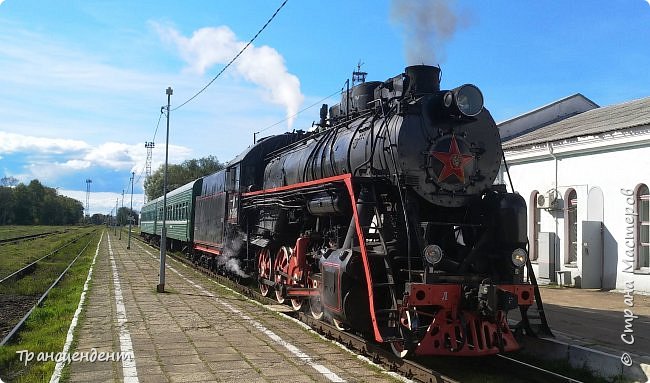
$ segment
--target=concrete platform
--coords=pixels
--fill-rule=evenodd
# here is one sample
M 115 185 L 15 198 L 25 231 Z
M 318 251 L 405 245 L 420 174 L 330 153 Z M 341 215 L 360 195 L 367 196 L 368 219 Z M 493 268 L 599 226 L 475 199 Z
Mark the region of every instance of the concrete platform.
M 638 294 L 630 294 L 626 296 L 620 292 L 570 288 L 540 287 L 547 319 L 556 338 L 537 340 L 530 339 L 525 343 L 526 352 L 552 359 L 566 359 L 575 367 L 586 367 L 604 377 L 613 378 L 621 374 L 632 380 L 643 382 L 650 381 L 650 296 Z
M 70 366 L 70 382 L 247 382 L 398 382 L 394 376 L 374 366 L 275 312 L 248 300 L 216 284 L 193 270 L 173 261 L 168 261 L 166 293 L 156 293 L 159 265 L 156 251 L 132 240 L 130 250 L 126 249 L 126 237 L 120 241 L 109 233 L 105 233 L 98 253 L 92 284 L 76 337 L 77 345 L 71 352 L 122 353 L 126 360 L 94 361 L 73 361 Z

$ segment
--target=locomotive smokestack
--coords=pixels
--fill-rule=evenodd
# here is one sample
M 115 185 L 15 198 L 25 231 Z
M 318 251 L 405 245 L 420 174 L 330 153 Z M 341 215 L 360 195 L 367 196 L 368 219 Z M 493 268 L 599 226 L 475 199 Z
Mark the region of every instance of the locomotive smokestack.
M 405 72 L 408 78 L 408 87 L 406 93 L 412 92 L 417 94 L 426 93 L 432 93 L 440 90 L 440 68 L 426 65 L 413 65 L 405 68 Z

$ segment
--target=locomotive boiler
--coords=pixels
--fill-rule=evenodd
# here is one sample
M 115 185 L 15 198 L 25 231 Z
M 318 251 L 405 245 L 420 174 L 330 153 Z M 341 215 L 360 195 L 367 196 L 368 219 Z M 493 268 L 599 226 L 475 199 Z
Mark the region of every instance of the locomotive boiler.
M 225 170 L 203 179 L 203 186 L 193 200 L 193 257 L 212 268 L 237 261 L 238 272 L 256 277 L 262 294 L 290 304 L 296 310 L 308 310 L 311 315 L 389 345 L 396 354 L 480 356 L 519 348 L 505 316 L 509 310 L 519 309 L 526 322 L 526 309 L 535 302 L 535 284 L 523 273 L 527 265 L 526 204 L 522 197 L 495 183 L 503 158 L 498 129 L 483 101 L 482 92 L 470 83 L 446 90 L 440 88 L 440 68 L 418 64 L 385 81 L 365 81 L 365 73 L 355 72 L 360 81 L 342 94 L 341 102 L 331 107 L 323 105 L 319 122 L 311 132 L 296 131 L 261 139 L 228 164 Z

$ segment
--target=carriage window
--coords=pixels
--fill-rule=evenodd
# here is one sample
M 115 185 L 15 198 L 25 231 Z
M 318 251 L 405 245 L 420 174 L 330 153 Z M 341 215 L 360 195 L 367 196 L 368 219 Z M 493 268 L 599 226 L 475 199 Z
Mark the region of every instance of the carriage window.
M 565 201 L 565 226 L 566 242 L 567 246 L 564 248 L 567 252 L 565 256 L 566 263 L 575 265 L 577 262 L 577 248 L 578 240 L 577 236 L 578 232 L 577 211 L 578 204 L 577 193 L 573 188 L 567 193 L 567 197 Z
M 238 163 L 237 165 L 232 167 L 227 170 L 226 174 L 227 180 L 226 178 L 227 184 L 227 190 L 234 191 L 239 191 L 239 188 L 240 166 Z

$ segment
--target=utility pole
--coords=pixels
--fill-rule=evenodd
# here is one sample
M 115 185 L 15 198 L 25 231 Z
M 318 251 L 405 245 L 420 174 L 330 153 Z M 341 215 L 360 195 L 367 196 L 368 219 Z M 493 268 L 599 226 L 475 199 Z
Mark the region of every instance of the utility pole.
M 128 240 L 127 249 L 130 249 L 131 233 L 132 223 L 132 219 L 131 215 L 132 211 L 133 195 L 134 172 L 132 172 L 131 181 L 131 197 L 130 210 L 128 215 L 129 223 L 129 227 Z
M 152 154 L 152 150 L 155 146 L 155 142 L 145 142 L 145 147 L 147 150 L 147 155 L 145 169 L 146 169 L 145 174 L 145 181 L 149 179 L 151 176 L 151 168 Z M 147 197 L 145 192 L 144 194 L 144 201 L 142 202 L 147 202 Z
M 121 240 L 121 236 L 123 223 L 121 219 L 120 222 L 120 227 L 119 240 Z M 124 194 L 125 192 L 123 188 L 122 195 L 122 203 L 121 206 L 123 211 L 124 205 Z
M 167 104 L 166 108 L 167 112 L 167 126 L 166 135 L 165 158 L 163 188 L 163 212 L 160 249 L 160 262 L 159 283 L 157 286 L 157 292 L 164 292 L 165 278 L 165 269 L 166 247 L 166 222 L 167 204 L 166 206 L 167 198 L 166 196 L 167 192 L 167 181 L 168 159 L 169 132 L 170 118 L 170 101 L 173 91 L 171 87 L 166 88 Z
M 117 221 L 118 213 L 117 215 L 118 209 L 118 200 L 116 197 L 115 214 L 115 221 L 113 222 L 114 228 L 114 235 L 118 234 L 117 233 L 116 231 L 117 229 Z
M 90 189 L 90 185 L 92 182 L 92 180 L 90 179 L 86 179 L 86 202 L 86 216 L 90 218 L 89 201 Z

